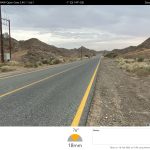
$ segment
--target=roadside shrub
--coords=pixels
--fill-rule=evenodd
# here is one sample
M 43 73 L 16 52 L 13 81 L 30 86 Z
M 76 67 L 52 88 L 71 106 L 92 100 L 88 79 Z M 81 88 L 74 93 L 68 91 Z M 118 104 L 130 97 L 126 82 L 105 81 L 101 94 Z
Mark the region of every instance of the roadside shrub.
M 128 63 L 134 63 L 136 61 L 133 59 L 125 59 L 125 62 Z
M 146 66 L 145 69 L 149 72 L 150 72 L 150 64 Z
M 105 56 L 104 54 L 104 57 L 113 58 L 117 57 L 118 55 L 118 54 L 111 52 L 109 54 L 108 52 Z
M 84 56 L 88 58 L 90 58 L 90 55 L 86 54 Z
M 10 66 L 16 66 L 20 65 L 20 63 L 16 61 L 10 61 L 6 64 Z
M 138 62 L 126 63 L 126 61 L 125 61 L 121 60 L 123 61 L 118 62 L 120 68 L 126 70 L 128 72 L 134 73 L 138 75 L 149 75 L 150 73 L 150 64 L 149 64 L 145 62 Z
M 38 63 L 34 63 L 33 67 L 36 68 L 39 66 Z
M 37 68 L 39 66 L 38 62 L 34 63 L 28 62 L 24 65 L 24 67 L 29 68 Z
M 39 61 L 35 63 L 39 66 L 42 66 L 42 62 Z
M 24 67 L 30 68 L 34 67 L 34 63 L 28 62 L 26 63 L 25 63 Z
M 116 62 L 118 62 L 118 64 L 120 67 L 125 64 L 126 64 L 125 59 L 121 58 L 116 59 Z
M 4 64 L 2 63 L 0 63 L 0 67 L 4 66 Z
M 136 71 L 136 74 L 140 76 L 144 76 L 142 75 L 146 76 L 144 75 L 150 75 L 150 65 L 149 67 L 141 68 Z
M 138 59 L 137 57 L 137 62 L 143 62 L 144 60 L 144 58 L 143 57 L 139 57 Z
M 58 64 L 62 62 L 58 59 L 53 59 L 51 62 L 52 66 L 54 64 Z
M 7 72 L 16 70 L 16 69 L 9 66 L 3 66 L 0 68 L 1 72 Z
M 49 61 L 47 59 L 43 59 L 42 62 L 44 64 L 49 64 Z
M 82 59 L 80 58 L 69 58 L 69 60 L 67 61 L 71 62 Z

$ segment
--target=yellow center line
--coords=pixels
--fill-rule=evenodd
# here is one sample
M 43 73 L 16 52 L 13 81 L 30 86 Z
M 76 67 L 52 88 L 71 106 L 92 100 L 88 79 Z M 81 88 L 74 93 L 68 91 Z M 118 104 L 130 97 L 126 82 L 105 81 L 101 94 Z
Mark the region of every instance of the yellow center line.
M 83 112 L 85 106 L 90 92 L 91 88 L 95 78 L 98 68 L 100 64 L 100 59 L 98 63 L 98 64 L 93 74 L 89 84 L 85 92 L 80 104 L 75 115 L 73 120 L 71 126 L 78 126 Z
M 0 95 L 0 98 L 7 96 L 11 94 L 19 91 L 26 88 L 41 82 L 53 77 L 59 75 L 63 73 L 74 69 L 85 64 L 84 62 L 83 64 L 81 64 L 79 65 L 65 70 L 55 74 L 42 79 L 31 83 L 16 89 L 6 93 Z

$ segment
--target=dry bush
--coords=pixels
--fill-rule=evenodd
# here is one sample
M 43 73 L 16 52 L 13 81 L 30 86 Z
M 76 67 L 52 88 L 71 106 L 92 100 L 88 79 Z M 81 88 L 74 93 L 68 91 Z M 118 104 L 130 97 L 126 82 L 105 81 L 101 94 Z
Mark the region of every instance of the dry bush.
M 38 63 L 34 63 L 29 62 L 25 63 L 24 67 L 29 68 L 37 68 L 39 66 Z
M 58 59 L 53 59 L 50 63 L 51 65 L 56 64 L 62 63 L 62 61 Z
M 4 66 L 4 63 L 0 63 L 0 67 Z
M 144 58 L 142 57 L 140 57 L 138 58 L 137 59 L 138 62 L 143 62 L 144 60 Z
M 106 54 L 105 53 L 104 57 L 113 58 L 117 57 L 118 55 L 118 54 L 114 52 L 110 52 Z
M 19 66 L 21 64 L 19 62 L 15 61 L 10 61 L 6 63 L 8 66 Z
M 16 70 L 16 69 L 10 66 L 3 66 L 1 67 L 0 68 L 1 72 L 7 72 Z
M 116 63 L 117 61 L 120 68 L 132 73 L 134 73 L 138 75 L 149 75 L 150 73 L 150 63 L 146 62 L 137 61 L 133 59 L 126 59 L 120 58 L 116 60 Z M 143 59 L 142 61 L 144 61 Z

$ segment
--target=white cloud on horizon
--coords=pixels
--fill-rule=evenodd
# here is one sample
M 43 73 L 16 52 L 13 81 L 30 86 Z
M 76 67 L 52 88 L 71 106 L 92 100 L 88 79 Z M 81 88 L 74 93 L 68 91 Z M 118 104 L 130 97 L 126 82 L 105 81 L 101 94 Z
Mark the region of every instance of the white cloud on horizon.
M 25 6 L 3 6 L 2 9 L 6 11 L 11 20 L 12 33 L 12 37 L 18 40 L 26 40 L 30 38 L 36 38 L 51 45 L 54 45 L 59 47 L 70 48 L 80 47 L 82 45 L 92 49 L 101 50 L 105 49 L 110 50 L 117 48 L 123 48 L 132 45 L 138 45 L 149 37 L 150 33 L 150 21 L 149 17 L 150 11 L 149 7 L 145 6 L 58 6 Z

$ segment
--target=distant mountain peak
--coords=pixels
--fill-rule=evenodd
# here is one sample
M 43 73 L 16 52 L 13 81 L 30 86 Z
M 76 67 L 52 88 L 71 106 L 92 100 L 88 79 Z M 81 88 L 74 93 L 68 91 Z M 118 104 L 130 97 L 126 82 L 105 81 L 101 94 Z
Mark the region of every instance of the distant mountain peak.
M 149 38 L 144 41 L 144 42 L 137 46 L 138 50 L 140 48 L 145 48 L 150 49 L 150 38 Z
M 89 49 L 84 46 L 80 46 L 82 47 L 79 47 L 80 50 L 81 48 L 84 49 Z

